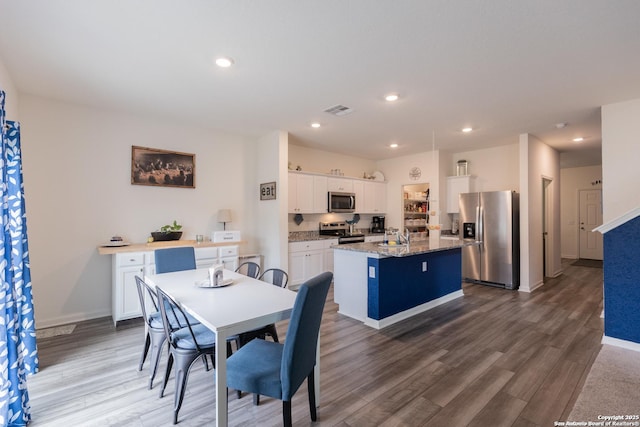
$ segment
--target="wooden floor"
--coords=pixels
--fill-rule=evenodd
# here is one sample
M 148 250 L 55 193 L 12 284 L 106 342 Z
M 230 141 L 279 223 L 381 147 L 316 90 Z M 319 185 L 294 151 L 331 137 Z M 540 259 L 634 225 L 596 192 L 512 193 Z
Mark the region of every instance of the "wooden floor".
M 321 402 L 318 422 L 312 423 L 309 417 L 306 389 L 304 385 L 293 398 L 293 425 L 348 426 L 552 426 L 554 421 L 566 420 L 599 349 L 603 331 L 602 312 L 602 269 L 573 266 L 564 261 L 564 274 L 547 282 L 543 288 L 529 294 L 465 283 L 463 297 L 378 332 L 338 313 L 330 291 L 321 327 Z M 155 426 L 172 425 L 173 379 L 164 398 L 158 398 L 158 379 L 153 390 L 147 390 L 148 362 L 142 373 L 136 370 L 143 339 L 142 323 L 137 322 L 114 329 L 109 318 L 80 323 L 72 334 L 42 339 L 38 341 L 41 372 L 28 379 L 34 426 Z M 179 426 L 214 425 L 214 371 L 205 371 L 202 363 L 196 363 L 191 373 Z M 229 425 L 281 425 L 281 402 L 263 397 L 260 406 L 254 407 L 250 395 L 237 400 L 235 392 L 229 391 Z M 277 326 L 281 335 L 285 336 L 286 326 L 285 322 Z

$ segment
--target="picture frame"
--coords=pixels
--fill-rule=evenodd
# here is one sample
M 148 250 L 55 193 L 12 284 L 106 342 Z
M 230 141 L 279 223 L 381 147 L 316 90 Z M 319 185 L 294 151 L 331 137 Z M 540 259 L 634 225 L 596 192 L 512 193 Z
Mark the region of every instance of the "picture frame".
M 276 182 L 269 182 L 267 183 L 261 183 L 260 186 L 260 200 L 275 200 L 276 198 Z
M 137 146 L 132 146 L 131 163 L 131 185 L 139 185 L 165 187 L 195 188 L 195 154 Z

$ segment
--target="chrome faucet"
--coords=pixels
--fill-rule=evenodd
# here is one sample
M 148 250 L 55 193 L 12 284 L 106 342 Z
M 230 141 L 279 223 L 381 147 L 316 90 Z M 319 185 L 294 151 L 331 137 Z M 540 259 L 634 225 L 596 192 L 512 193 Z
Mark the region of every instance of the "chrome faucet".
M 408 228 L 405 228 L 405 233 L 406 234 L 402 235 L 399 230 L 397 233 L 397 241 L 398 243 L 402 243 L 402 240 L 404 240 L 404 243 L 408 245 L 409 245 L 410 241 L 410 233 Z

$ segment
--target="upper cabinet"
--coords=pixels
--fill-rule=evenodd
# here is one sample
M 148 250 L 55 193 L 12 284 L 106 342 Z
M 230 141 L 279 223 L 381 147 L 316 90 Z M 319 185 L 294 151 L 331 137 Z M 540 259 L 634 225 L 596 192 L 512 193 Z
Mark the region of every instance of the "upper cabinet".
M 327 213 L 328 201 L 328 192 L 341 192 L 354 193 L 356 197 L 356 213 L 381 214 L 386 212 L 387 186 L 386 182 L 311 174 L 296 172 L 289 172 L 289 213 Z
M 364 213 L 382 214 L 386 212 L 386 208 L 387 188 L 386 183 L 369 181 L 363 181 L 364 187 L 361 208 L 362 206 L 362 211 L 360 211 L 357 205 L 357 211 Z M 356 204 L 358 204 L 358 200 L 356 197 Z
M 289 192 L 288 197 L 289 213 L 313 213 L 315 196 L 314 189 L 314 180 L 312 175 L 296 174 L 289 173 Z
M 327 185 L 328 191 L 333 192 L 344 192 L 353 193 L 353 180 L 348 178 L 343 178 L 327 177 Z
M 459 213 L 459 194 L 474 192 L 475 190 L 475 176 L 467 175 L 462 176 L 455 176 L 447 177 L 447 213 Z

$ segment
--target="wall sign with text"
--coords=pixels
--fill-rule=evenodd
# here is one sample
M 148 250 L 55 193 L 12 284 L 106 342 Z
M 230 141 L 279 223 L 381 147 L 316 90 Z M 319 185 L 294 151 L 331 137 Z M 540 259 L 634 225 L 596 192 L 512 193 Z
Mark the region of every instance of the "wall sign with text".
M 260 184 L 260 200 L 275 200 L 276 198 L 276 182 L 270 182 L 268 183 L 264 183 Z

